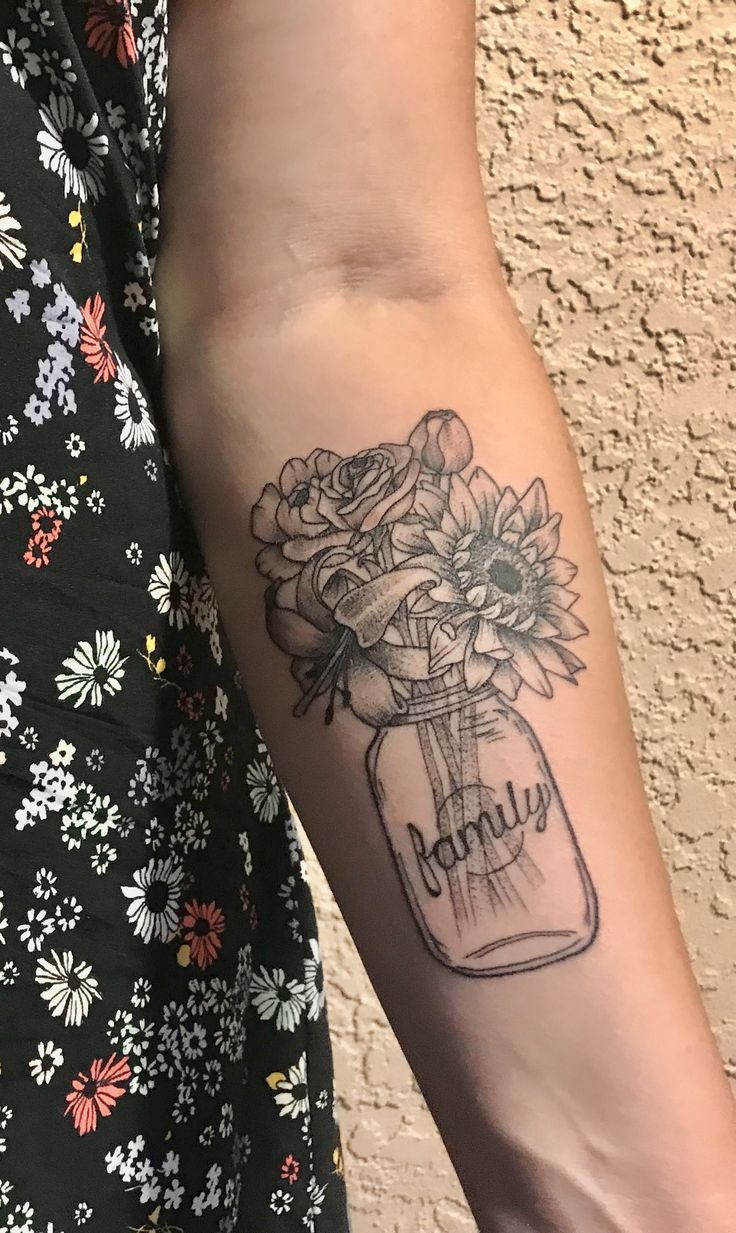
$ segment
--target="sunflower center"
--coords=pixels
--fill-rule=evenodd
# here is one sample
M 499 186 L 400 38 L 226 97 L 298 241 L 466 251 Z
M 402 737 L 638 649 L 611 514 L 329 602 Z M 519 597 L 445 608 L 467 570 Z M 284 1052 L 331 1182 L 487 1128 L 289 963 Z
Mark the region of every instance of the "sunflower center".
M 524 584 L 521 574 L 513 565 L 506 561 L 498 561 L 491 564 L 488 573 L 489 580 L 502 591 L 509 594 L 515 594 L 519 592 Z
M 518 609 L 520 619 L 524 620 L 536 609 L 538 600 L 538 590 L 534 572 L 515 546 L 489 536 L 477 535 L 472 542 L 456 554 L 453 562 L 457 571 L 459 580 L 466 593 L 482 588 L 485 593 L 483 604 L 492 605 L 504 600 L 504 610 Z
M 68 158 L 75 168 L 82 170 L 87 166 L 90 156 L 89 146 L 84 136 L 76 128 L 70 127 L 65 130 L 61 138 L 61 144 Z
M 210 933 L 210 925 L 208 920 L 204 917 L 198 917 L 195 923 L 192 931 L 195 936 L 203 937 Z

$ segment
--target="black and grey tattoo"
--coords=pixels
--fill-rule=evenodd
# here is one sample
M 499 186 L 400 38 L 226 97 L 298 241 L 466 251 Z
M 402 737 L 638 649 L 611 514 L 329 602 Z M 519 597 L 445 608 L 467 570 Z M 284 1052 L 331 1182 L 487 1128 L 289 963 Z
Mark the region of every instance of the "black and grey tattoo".
M 545 484 L 537 477 L 521 496 L 472 463 L 473 445 L 465 424 L 453 411 L 428 411 L 404 444 L 382 444 L 345 458 L 325 448 L 286 462 L 276 483 L 268 483 L 252 512 L 252 535 L 263 544 L 255 563 L 269 583 L 265 595 L 267 629 L 274 643 L 289 656 L 301 694 L 293 710 L 298 717 L 319 702 L 328 725 L 342 706 L 375 730 L 365 758 L 370 786 L 412 913 L 431 952 L 447 966 L 469 975 L 498 975 L 540 967 L 583 951 L 596 936 L 598 917 L 597 898 L 554 777 L 534 731 L 512 704 L 523 686 L 551 699 L 555 679 L 574 683 L 585 664 L 565 645 L 589 632 L 572 610 L 579 596 L 568 588 L 578 569 L 558 554 L 561 516 L 550 513 Z

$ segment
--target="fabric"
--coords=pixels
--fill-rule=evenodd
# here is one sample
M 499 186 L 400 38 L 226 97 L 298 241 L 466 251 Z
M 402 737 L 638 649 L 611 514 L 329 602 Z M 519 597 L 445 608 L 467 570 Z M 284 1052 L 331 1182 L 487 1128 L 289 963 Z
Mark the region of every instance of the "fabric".
M 105 1233 L 134 1230 L 344 1233 L 348 1226 L 319 949 L 303 857 L 288 805 L 256 728 L 222 631 L 216 602 L 170 466 L 160 405 L 157 321 L 151 286 L 165 117 L 167 12 L 164 1 L 0 0 L 0 783 L 0 1233 Z

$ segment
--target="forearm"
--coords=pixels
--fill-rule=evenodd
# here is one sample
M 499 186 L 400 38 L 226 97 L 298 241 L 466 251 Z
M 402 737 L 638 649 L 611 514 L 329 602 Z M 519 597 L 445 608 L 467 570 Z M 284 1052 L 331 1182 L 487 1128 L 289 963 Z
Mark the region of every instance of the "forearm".
M 512 324 L 491 311 L 484 317 L 378 306 L 361 316 L 303 316 L 285 333 L 264 336 L 244 325 L 240 343 L 213 344 L 211 373 L 192 372 L 184 355 L 172 357 L 170 399 L 179 460 L 248 689 L 282 774 L 319 854 L 380 995 L 422 1084 L 483 1230 L 585 1230 L 591 1233 L 688 1233 L 700 1227 L 728 1230 L 733 1212 L 733 1111 L 684 956 L 643 796 L 597 558 L 579 476 L 557 408 L 536 359 Z M 543 476 L 553 509 L 563 512 L 560 554 L 578 564 L 579 615 L 591 632 L 568 646 L 586 663 L 576 686 L 550 675 L 551 700 L 524 684 L 514 705 L 540 738 L 601 904 L 599 936 L 577 957 L 499 980 L 469 977 L 441 966 L 425 947 L 401 889 L 365 766 L 365 752 L 375 734 L 336 693 L 334 722 L 324 724 L 330 693 L 318 693 L 303 719 L 291 715 L 305 691 L 289 673 L 287 659 L 265 634 L 262 580 L 251 563 L 263 544 L 250 537 L 250 511 L 266 481 L 276 480 L 287 457 L 307 457 L 316 445 L 346 456 L 379 442 L 404 442 L 423 409 L 437 403 L 456 406 L 474 439 L 474 460 L 521 494 L 536 476 Z M 427 787 L 396 766 L 406 778 L 398 813 L 419 823 L 427 849 L 438 833 L 414 809 Z M 511 781 L 520 795 L 531 786 L 527 767 L 502 745 L 492 792 Z M 559 854 L 546 872 L 553 885 L 559 858 L 559 924 L 585 929 L 567 895 L 576 895 Z M 439 871 L 420 858 L 412 871 L 419 893 Z M 444 928 L 431 918 L 443 944 L 453 936 L 450 903 Z M 493 912 L 487 904 L 479 928 L 497 937 Z M 535 925 L 535 892 L 527 883 L 531 928 Z M 555 929 L 554 910 L 541 926 Z

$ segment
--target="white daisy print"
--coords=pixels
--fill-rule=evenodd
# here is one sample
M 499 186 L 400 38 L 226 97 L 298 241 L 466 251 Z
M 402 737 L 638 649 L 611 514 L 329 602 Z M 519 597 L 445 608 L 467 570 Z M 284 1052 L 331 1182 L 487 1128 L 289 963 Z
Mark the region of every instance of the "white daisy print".
M 0 191 L 0 269 L 4 269 L 6 264 L 19 269 L 26 254 L 26 246 L 18 234 L 21 230 L 21 226 L 17 219 L 11 215 L 10 208 L 4 193 Z
M 307 1018 L 314 1021 L 318 1020 L 325 1005 L 325 993 L 319 946 L 318 941 L 314 938 L 309 938 L 309 946 L 312 954 L 304 960 L 304 985 L 307 1009 Z
M 40 76 L 41 69 L 39 56 L 31 50 L 30 39 L 24 35 L 19 36 L 13 28 L 7 31 L 4 41 L 0 39 L 0 55 L 3 65 L 9 69 L 12 80 L 24 87 L 29 76 Z
M 103 700 L 103 691 L 111 695 L 121 690 L 127 657 L 121 656 L 120 641 L 109 631 L 96 631 L 94 646 L 88 641 L 79 641 L 72 656 L 62 661 L 67 672 L 56 675 L 55 679 L 60 699 L 75 698 L 75 710 L 87 702 L 90 706 L 101 707 Z
M 134 885 L 121 887 L 122 893 L 128 900 L 127 915 L 134 928 L 134 933 L 148 943 L 154 940 L 165 942 L 176 932 L 180 923 L 180 905 L 184 872 L 181 865 L 171 857 L 165 858 L 153 858 L 133 875 Z
M 143 444 L 151 444 L 155 438 L 155 430 L 145 397 L 131 371 L 119 355 L 116 355 L 117 373 L 114 381 L 116 393 L 114 416 L 121 422 L 120 440 L 126 449 L 134 449 Z
M 294 1031 L 301 1021 L 306 1005 L 304 985 L 294 979 L 287 981 L 284 969 L 275 969 L 270 973 L 262 966 L 259 975 L 254 975 L 251 980 L 252 1003 L 262 1021 L 275 1019 L 275 1028 L 286 1031 Z
M 171 552 L 167 557 L 160 553 L 158 564 L 151 574 L 148 586 L 148 592 L 156 603 L 159 613 L 168 615 L 169 624 L 181 630 L 189 620 L 189 591 L 190 577 L 178 552 Z
M 64 1016 L 64 1026 L 79 1026 L 86 1017 L 95 998 L 101 999 L 98 982 L 92 974 L 91 965 L 83 961 L 75 962 L 73 953 L 67 950 L 60 954 L 52 950 L 50 959 L 42 958 L 38 961 L 35 977 L 37 984 L 44 986 L 40 995 L 46 1001 L 54 1018 Z
M 270 1076 L 267 1081 L 274 1091 L 274 1099 L 279 1108 L 280 1116 L 287 1116 L 296 1119 L 309 1111 L 309 1102 L 307 1084 L 307 1053 L 303 1053 L 295 1065 L 289 1068 L 287 1076 L 277 1073 Z
M 64 1063 L 64 1057 L 62 1049 L 57 1047 L 52 1041 L 38 1043 L 37 1053 L 29 1062 L 29 1069 L 37 1084 L 41 1085 L 49 1083 L 58 1069 Z
M 281 799 L 281 790 L 270 762 L 263 760 L 257 760 L 247 767 L 245 776 L 253 806 L 260 819 L 267 822 L 272 822 L 277 815 Z
M 39 111 L 42 127 L 37 134 L 41 164 L 55 173 L 63 180 L 65 195 L 84 201 L 91 199 L 96 202 L 104 192 L 104 159 L 108 152 L 108 140 L 106 135 L 97 133 L 99 118 L 95 113 L 87 121 L 77 112 L 70 98 L 65 95 L 52 95 L 47 106 L 41 105 Z

